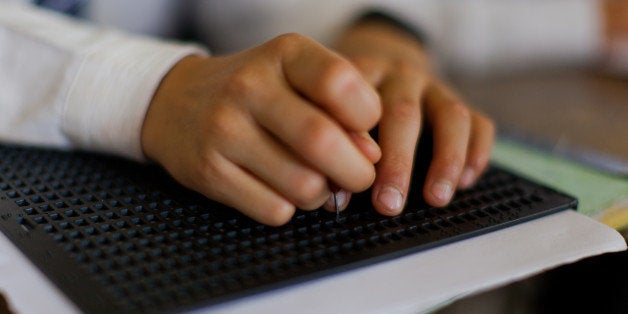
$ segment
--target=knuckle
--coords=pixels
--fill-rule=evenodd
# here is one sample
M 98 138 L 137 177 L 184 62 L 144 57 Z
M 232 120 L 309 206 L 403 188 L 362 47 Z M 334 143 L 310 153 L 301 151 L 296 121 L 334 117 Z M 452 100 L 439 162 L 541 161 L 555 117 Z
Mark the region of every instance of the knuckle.
M 329 59 L 321 70 L 320 82 L 327 88 L 331 87 L 332 84 L 336 83 L 337 78 L 347 76 L 354 75 L 354 70 L 352 65 L 346 60 L 339 58 L 334 57 Z M 353 82 L 348 82 L 349 84 Z
M 483 169 L 489 164 L 490 160 L 490 150 L 485 150 L 487 151 L 480 151 L 475 153 L 471 156 L 469 156 L 467 162 L 467 166 L 477 170 L 479 170 Z
M 471 118 L 471 111 L 463 102 L 455 100 L 453 100 L 448 103 L 449 108 L 448 110 L 450 115 L 462 120 L 470 120 Z
M 483 169 L 488 163 L 490 159 L 490 155 L 487 153 L 482 153 L 477 155 L 470 158 L 471 159 L 466 162 L 468 162 L 468 166 L 472 168 L 477 170 L 479 169 Z
M 396 157 L 397 156 L 389 158 L 383 163 L 379 166 L 378 170 L 378 174 L 377 178 L 379 182 L 387 182 L 391 181 L 398 185 L 400 188 L 405 189 L 409 184 L 410 179 L 410 175 L 412 172 L 413 163 L 412 160 L 407 160 L 406 158 Z
M 487 130 L 486 131 L 489 135 L 493 136 L 495 134 L 496 130 L 496 126 L 493 120 L 490 119 L 486 117 L 480 115 L 479 118 L 483 128 Z
M 316 116 L 308 119 L 303 126 L 302 133 L 304 137 L 308 141 L 303 141 L 304 149 L 304 153 L 309 155 L 321 157 L 324 152 L 335 151 L 339 144 L 340 140 L 331 122 L 321 117 Z
M 204 156 L 196 162 L 196 166 L 191 168 L 187 175 L 185 175 L 186 181 L 178 180 L 181 182 L 190 182 L 186 186 L 202 194 L 211 199 L 220 201 L 225 199 L 228 190 L 229 182 L 229 177 L 225 172 L 219 159 L 208 154 Z
M 351 190 L 353 191 L 351 192 L 361 192 L 366 190 L 371 187 L 376 178 L 376 173 L 374 169 L 374 168 L 369 171 L 365 172 L 365 175 L 361 178 L 357 180 L 356 181 L 356 188 Z
M 420 106 L 419 99 L 411 96 L 405 95 L 407 96 L 399 96 L 391 100 L 389 105 L 384 109 L 388 112 L 384 113 L 391 116 L 396 120 L 406 121 L 407 120 L 416 120 L 416 124 L 420 122 L 418 118 L 420 117 Z
M 220 166 L 220 162 L 211 153 L 207 153 L 202 155 L 196 168 L 194 169 L 198 169 L 197 173 L 200 181 L 201 186 L 211 186 L 217 181 L 224 176 L 224 172 Z
M 412 170 L 413 164 L 412 155 L 409 160 L 409 158 L 404 158 L 400 155 L 391 156 L 386 160 L 385 167 L 385 171 L 388 176 L 397 178 L 401 178 L 407 175 Z
M 214 107 L 211 114 L 211 122 L 209 125 L 210 129 L 208 133 L 216 138 L 220 138 L 229 141 L 238 140 L 241 127 L 240 122 L 241 119 L 238 118 L 238 114 L 235 109 L 227 105 L 219 105 Z
M 294 206 L 290 206 L 286 204 L 280 203 L 278 202 L 267 207 L 261 214 L 260 221 L 268 225 L 273 226 L 280 226 L 286 224 L 291 219 L 294 214 L 295 210 Z
M 307 37 L 301 34 L 292 32 L 283 34 L 282 34 L 272 39 L 268 44 L 271 50 L 276 53 L 277 52 L 289 53 L 301 48 L 304 42 L 309 41 Z
M 391 66 L 394 69 L 398 76 L 405 77 L 415 77 L 419 76 L 421 78 L 425 78 L 424 68 L 422 69 L 421 65 L 414 61 L 410 61 L 406 58 L 401 58 L 394 60 Z
M 298 207 L 306 210 L 319 208 L 326 198 L 327 183 L 324 177 L 320 175 L 308 174 L 303 174 L 296 177 L 292 180 L 295 191 L 294 199 Z
M 461 171 L 465 162 L 465 157 L 461 155 L 457 154 L 450 155 L 440 158 L 439 162 L 438 167 L 443 174 L 449 177 L 456 177 Z
M 260 90 L 260 85 L 261 83 L 259 71 L 254 70 L 250 67 L 242 67 L 233 71 L 229 76 L 224 84 L 224 91 L 228 96 L 233 97 L 251 99 L 255 98 Z
M 362 69 L 368 71 L 377 68 L 377 67 L 380 62 L 380 61 L 373 58 L 369 56 L 353 56 L 355 57 L 351 57 L 351 61 L 357 68 Z
M 354 68 L 347 60 L 334 57 L 326 61 L 317 71 L 315 80 L 313 82 L 313 89 L 319 91 L 323 102 L 337 102 L 339 97 L 342 97 L 354 91 L 359 82 L 358 81 L 359 76 L 355 72 Z

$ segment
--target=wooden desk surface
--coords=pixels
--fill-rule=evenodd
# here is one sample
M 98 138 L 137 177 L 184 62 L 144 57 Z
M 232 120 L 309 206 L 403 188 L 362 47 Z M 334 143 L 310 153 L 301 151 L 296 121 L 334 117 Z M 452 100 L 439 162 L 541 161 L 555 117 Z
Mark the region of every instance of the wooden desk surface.
M 573 70 L 563 70 L 546 73 L 539 73 L 480 80 L 457 80 L 454 84 L 468 101 L 475 107 L 485 112 L 496 121 L 501 132 L 539 145 L 557 152 L 589 162 L 592 156 L 598 160 L 592 160 L 603 168 L 611 168 L 624 175 L 628 175 L 628 81 L 585 71 Z
M 617 157 L 628 163 L 628 81 L 583 71 L 570 70 L 551 73 L 538 73 L 499 79 L 454 81 L 459 90 L 473 106 L 487 113 L 495 119 L 503 132 L 542 142 L 546 145 L 563 146 L 568 144 L 594 150 Z M 628 251 L 599 256 L 561 267 L 515 283 L 462 299 L 438 311 L 437 314 L 487 313 L 628 313 Z

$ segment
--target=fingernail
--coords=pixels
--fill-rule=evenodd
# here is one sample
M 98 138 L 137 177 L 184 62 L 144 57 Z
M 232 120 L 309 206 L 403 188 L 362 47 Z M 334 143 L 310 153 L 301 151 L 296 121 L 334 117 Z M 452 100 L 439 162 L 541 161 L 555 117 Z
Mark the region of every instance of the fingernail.
M 334 211 L 335 209 L 334 194 L 336 195 L 336 200 L 338 203 L 338 207 L 342 210 L 346 204 L 348 198 L 347 195 L 347 191 L 341 189 L 336 192 L 332 192 L 327 200 L 323 206 L 326 209 L 330 211 Z
M 384 185 L 379 191 L 377 196 L 377 200 L 383 205 L 385 210 L 391 214 L 398 214 L 402 206 L 403 202 L 403 198 L 401 193 L 398 189 L 394 187 L 389 185 Z
M 433 195 L 443 204 L 448 203 L 452 196 L 453 192 L 453 190 L 451 182 L 443 180 L 440 180 L 435 182 L 432 186 L 431 190 Z
M 461 188 L 466 188 L 470 187 L 473 183 L 475 178 L 475 173 L 472 169 L 468 168 L 463 171 L 460 181 L 460 184 L 459 184 Z
M 338 205 L 338 207 L 342 210 L 346 204 L 347 200 L 347 192 L 344 190 L 340 189 L 340 190 L 336 192 L 336 198 Z
M 326 210 L 333 211 L 335 206 L 334 201 L 334 196 L 333 192 L 332 192 L 325 202 L 323 206 Z

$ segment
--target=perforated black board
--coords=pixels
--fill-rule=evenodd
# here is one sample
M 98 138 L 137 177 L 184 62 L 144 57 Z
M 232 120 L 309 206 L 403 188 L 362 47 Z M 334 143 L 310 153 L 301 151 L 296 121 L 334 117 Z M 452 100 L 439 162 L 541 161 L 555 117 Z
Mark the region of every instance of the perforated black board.
M 170 312 L 214 304 L 251 294 L 405 255 L 494 230 L 576 206 L 576 201 L 572 198 L 497 168 L 491 168 L 474 188 L 457 194 L 452 204 L 444 208 L 431 208 L 421 201 L 420 192 L 411 192 L 406 210 L 398 217 L 383 217 L 374 212 L 367 194 L 356 196 L 340 221 L 335 222 L 335 215 L 324 211 L 298 212 L 289 224 L 276 228 L 258 224 L 232 210 L 184 189 L 173 181 L 159 168 L 98 155 L 6 146 L 0 146 L 0 229 L 73 301 L 83 310 L 90 313 L 153 312 Z

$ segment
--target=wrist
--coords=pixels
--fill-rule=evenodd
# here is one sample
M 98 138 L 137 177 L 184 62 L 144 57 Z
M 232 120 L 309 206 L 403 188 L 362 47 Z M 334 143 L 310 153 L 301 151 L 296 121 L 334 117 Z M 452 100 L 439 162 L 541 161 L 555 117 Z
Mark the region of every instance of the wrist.
M 144 155 L 149 159 L 159 162 L 159 151 L 169 145 L 165 139 L 171 138 L 173 134 L 163 134 L 174 129 L 170 126 L 174 124 L 176 119 L 172 114 L 180 111 L 174 108 L 185 103 L 184 98 L 186 97 L 185 93 L 190 90 L 189 78 L 194 76 L 194 70 L 201 66 L 202 61 L 208 57 L 194 55 L 189 55 L 178 61 L 164 77 L 158 86 L 151 100 L 142 124 L 141 135 L 141 147 Z
M 423 32 L 407 23 L 399 19 L 381 11 L 374 10 L 368 12 L 364 14 L 356 20 L 355 25 L 373 23 L 392 28 L 397 32 L 402 33 L 413 38 L 415 40 L 423 46 L 427 41 L 427 36 Z
M 418 41 L 416 37 L 395 25 L 379 19 L 366 19 L 357 21 L 344 31 L 334 45 L 337 51 L 351 59 L 364 57 L 368 56 L 372 57 L 376 55 L 387 60 L 403 60 L 404 63 L 410 62 L 417 66 L 427 70 L 431 68 L 428 56 L 422 43 Z

